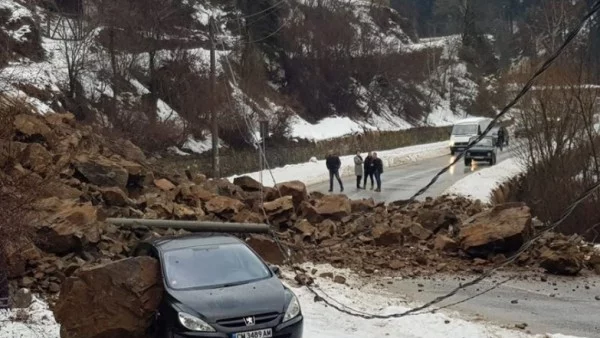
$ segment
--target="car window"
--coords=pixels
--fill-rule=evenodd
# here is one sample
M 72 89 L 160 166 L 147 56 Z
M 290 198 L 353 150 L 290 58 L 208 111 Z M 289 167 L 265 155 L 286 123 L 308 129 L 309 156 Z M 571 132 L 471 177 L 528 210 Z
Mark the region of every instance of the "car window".
M 166 277 L 169 287 L 175 289 L 208 288 L 242 284 L 271 277 L 271 270 L 244 244 L 226 244 L 228 245 L 208 246 L 171 250 L 164 253 L 163 261 L 165 266 Z
M 493 147 L 493 141 L 491 138 L 485 137 L 476 144 L 476 145 L 480 146 Z M 471 138 L 470 141 L 471 142 L 475 141 L 477 139 L 475 138 Z
M 478 127 L 477 123 L 472 125 L 456 125 L 453 127 L 452 134 L 455 135 L 473 135 L 477 133 L 479 125 Z

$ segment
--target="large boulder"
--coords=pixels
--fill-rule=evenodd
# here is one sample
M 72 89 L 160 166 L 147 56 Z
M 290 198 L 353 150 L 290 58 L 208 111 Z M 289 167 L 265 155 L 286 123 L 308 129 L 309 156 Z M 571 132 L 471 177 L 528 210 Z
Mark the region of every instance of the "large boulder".
M 308 194 L 306 186 L 303 182 L 299 181 L 290 181 L 277 184 L 274 190 L 271 191 L 270 195 L 276 195 L 274 196 L 270 196 L 271 199 L 278 198 L 281 196 L 292 196 L 295 207 L 297 207 L 304 201 L 308 200 Z
M 439 251 L 457 251 L 458 249 L 458 244 L 451 238 L 445 235 L 441 234 L 438 234 L 434 241 L 434 248 Z
M 205 203 L 205 209 L 207 213 L 212 213 L 216 215 L 223 216 L 231 215 L 237 213 L 246 206 L 239 200 L 223 196 L 216 196 Z
M 276 241 L 270 237 L 263 235 L 253 235 L 248 238 L 246 242 L 253 250 L 257 252 L 259 256 L 269 263 L 279 265 L 284 263 L 285 257 L 281 250 L 284 248 L 280 248 Z
M 21 163 L 24 167 L 33 171 L 37 173 L 44 173 L 48 172 L 51 168 L 52 164 L 52 155 L 45 147 L 38 143 L 32 143 L 27 146 L 21 155 Z
M 578 251 L 576 247 L 572 247 L 556 250 L 545 247 L 540 256 L 540 266 L 545 269 L 548 273 L 560 275 L 576 275 L 584 268 L 584 254 Z
M 459 232 L 458 239 L 461 248 L 470 255 L 476 257 L 487 257 L 492 254 L 503 253 L 511 253 L 519 249 L 531 236 L 533 231 L 532 226 L 532 216 L 529 208 L 523 204 L 508 204 L 497 206 L 489 210 L 478 214 L 467 220 Z
M 130 205 L 132 202 L 128 197 L 123 190 L 117 187 L 111 187 L 107 188 L 100 188 L 99 190 L 105 203 L 109 206 L 113 206 L 124 207 Z
M 238 186 L 232 183 L 226 179 L 220 179 L 216 180 L 212 179 L 214 180 L 209 180 L 204 183 L 204 189 L 209 191 L 218 195 L 234 198 L 239 200 L 243 199 L 244 195 L 244 191 Z
M 0 247 L 0 256 L 4 257 L 6 261 L 8 269 L 8 278 L 14 278 L 23 276 L 26 272 L 29 262 L 39 259 L 41 256 L 41 252 L 30 239 L 25 236 L 20 236 L 10 241 L 6 241 L 2 247 Z
M 242 177 L 237 177 L 235 178 L 233 183 L 238 186 L 243 190 L 247 192 L 252 192 L 259 191 L 263 188 L 262 187 L 261 183 L 249 176 L 240 176 Z
M 68 206 L 58 213 L 51 216 L 47 219 L 43 220 L 44 222 L 37 231 L 37 235 L 35 241 L 36 245 L 45 252 L 60 254 L 65 254 L 79 250 L 87 243 L 97 243 L 99 240 L 99 235 L 97 227 L 97 209 L 90 204 L 84 204 L 82 205 L 75 205 Z
M 371 233 L 375 244 L 385 246 L 395 245 L 403 243 L 403 233 L 402 229 L 398 229 L 383 225 L 378 225 L 372 229 Z
M 54 309 L 54 314 L 57 321 L 61 326 L 61 338 L 131 338 L 144 337 L 145 332 L 151 324 L 162 297 L 163 289 L 159 262 L 149 257 L 134 257 L 90 268 L 83 267 L 73 276 L 66 279 L 62 286 L 59 298 Z
M 375 203 L 373 199 L 369 198 L 370 199 L 352 200 L 351 201 L 351 209 L 352 213 L 364 213 L 373 211 L 375 208 Z
M 350 215 L 352 211 L 350 200 L 344 195 L 328 195 L 316 201 L 315 207 L 316 213 L 324 218 L 328 218 L 333 219 L 340 220 Z
M 76 158 L 74 166 L 79 175 L 85 178 L 88 182 L 101 187 L 111 187 L 116 186 L 125 189 L 128 181 L 129 175 L 127 170 L 113 161 L 110 160 L 103 156 L 91 157 L 85 155 L 81 155 Z
M 416 221 L 422 226 L 427 229 L 435 233 L 444 228 L 447 229 L 451 225 L 458 223 L 458 219 L 457 216 L 448 210 L 442 210 L 422 209 L 417 213 Z
M 279 225 L 286 222 L 293 216 L 294 212 L 293 198 L 290 196 L 284 196 L 273 201 L 264 203 L 263 207 L 270 221 L 275 225 Z
M 20 114 L 15 117 L 14 122 L 14 126 L 19 135 L 19 136 L 23 136 L 29 139 L 32 138 L 43 141 L 45 141 L 46 137 L 52 133 L 51 129 L 48 126 L 40 117 L 33 115 L 24 114 Z
M 411 238 L 417 240 L 426 240 L 432 237 L 433 232 L 425 228 L 417 223 L 410 223 L 412 224 L 403 225 L 401 228 L 402 232 L 406 238 Z
M 168 180 L 164 178 L 160 179 L 158 179 L 153 182 L 156 187 L 163 191 L 170 191 L 175 189 L 176 187 L 173 183 Z
M 146 157 L 143 151 L 138 147 L 128 140 L 117 140 L 112 144 L 113 150 L 126 159 L 131 161 L 138 162 L 142 162 L 146 161 Z

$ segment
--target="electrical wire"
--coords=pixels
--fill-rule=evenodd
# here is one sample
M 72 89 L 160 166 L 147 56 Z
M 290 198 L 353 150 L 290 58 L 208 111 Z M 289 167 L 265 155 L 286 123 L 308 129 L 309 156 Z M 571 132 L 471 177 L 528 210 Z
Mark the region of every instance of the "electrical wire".
M 403 312 L 386 315 L 372 314 L 355 310 L 343 305 L 331 297 L 332 301 L 328 300 L 320 295 L 313 287 L 306 285 L 308 290 L 327 304 L 338 311 L 353 316 L 368 319 L 382 319 L 399 318 L 411 315 L 424 314 L 422 311 L 456 295 L 459 291 L 478 284 L 499 270 L 513 263 L 539 239 L 550 231 L 554 230 L 568 218 L 580 204 L 595 193 L 600 187 L 600 182 L 588 188 L 579 198 L 569 205 L 560 218 L 521 246 L 521 248 L 503 262 L 485 272 L 478 277 L 464 284 L 460 285 L 446 294 L 422 305 Z M 415 199 L 427 191 L 437 180 L 441 176 L 460 160 L 465 152 L 471 148 L 487 135 L 502 116 L 518 103 L 523 96 L 530 90 L 535 82 L 556 60 L 579 33 L 590 18 L 594 16 L 600 9 L 600 0 L 598 0 L 591 8 L 581 21 L 577 28 L 570 32 L 564 42 L 536 72 L 525 85 L 519 93 L 492 121 L 482 134 L 470 143 L 464 152 L 460 153 L 452 163 L 441 170 L 430 182 L 411 197 L 407 202 L 406 207 L 416 200 Z M 292 258 L 287 251 L 283 249 L 283 245 L 272 229 L 270 233 L 276 242 L 282 254 L 286 257 L 286 261 L 291 262 Z M 430 311 L 434 311 L 472 299 L 502 284 L 498 284 L 492 288 L 461 301 Z M 230 69 L 234 83 L 237 87 L 237 81 L 230 62 L 226 55 L 226 60 Z M 244 113 L 244 120 L 248 127 L 253 131 Z M 266 156 L 259 146 L 262 157 L 266 160 Z M 347 239 L 334 244 L 338 245 L 348 240 Z M 275 179 L 269 167 L 275 185 Z M 263 205 L 263 214 L 267 215 Z

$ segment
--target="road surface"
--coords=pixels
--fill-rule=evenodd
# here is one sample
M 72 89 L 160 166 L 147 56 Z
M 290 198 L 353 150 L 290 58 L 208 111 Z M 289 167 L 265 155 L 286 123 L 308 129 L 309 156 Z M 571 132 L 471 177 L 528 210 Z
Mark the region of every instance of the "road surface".
M 541 275 L 533 275 L 526 280 L 513 280 L 489 292 L 472 299 L 464 303 L 453 306 L 450 310 L 457 310 L 464 316 L 487 320 L 509 328 L 514 328 L 518 324 L 527 323 L 526 329 L 536 334 L 557 333 L 582 337 L 600 337 L 600 301 L 595 299 L 600 296 L 600 278 L 591 276 L 568 278 L 548 275 L 541 281 Z M 437 276 L 432 279 L 414 279 L 396 280 L 391 284 L 382 284 L 386 291 L 407 295 L 410 300 L 423 303 L 445 294 L 458 286 L 460 282 L 471 280 L 474 276 L 461 278 L 454 276 Z M 507 278 L 506 274 L 494 278 L 490 278 L 477 285 L 461 291 L 454 297 L 440 304 L 440 306 L 458 301 L 481 292 L 492 287 L 497 283 Z
M 512 328 L 517 324 L 527 323 L 527 329 L 535 333 L 559 333 L 581 337 L 600 337 L 600 302 L 594 298 L 600 297 L 600 277 L 595 277 L 571 279 L 548 276 L 548 281 L 543 283 L 537 275 L 534 280 L 514 280 L 505 284 L 490 292 L 453 307 L 449 311 L 456 310 L 464 315 L 479 318 Z M 345 192 L 351 200 L 372 197 L 377 201 L 391 202 L 406 199 L 428 183 L 437 172 L 451 161 L 451 156 L 447 155 L 394 168 L 388 168 L 382 177 L 383 185 L 382 193 L 378 193 L 368 190 L 357 190 L 355 177 L 344 177 Z M 452 290 L 462 281 L 457 276 L 438 276 L 433 279 L 396 280 L 391 284 L 381 284 L 388 291 L 405 295 L 414 301 L 421 303 L 429 301 Z M 438 180 L 421 198 L 438 196 L 455 183 L 473 172 L 488 167 L 485 163 L 467 169 L 461 161 Z M 489 288 L 501 278 L 491 278 L 476 286 L 462 291 L 451 302 L 459 300 Z M 327 193 L 329 186 L 328 181 L 317 185 L 310 186 L 309 190 Z M 508 151 L 499 153 L 498 162 L 508 159 L 512 154 Z M 335 192 L 340 192 L 336 182 L 334 186 Z
M 394 168 L 384 168 L 384 173 L 382 176 L 382 192 L 378 193 L 370 190 L 360 190 L 356 189 L 356 176 L 342 178 L 345 190 L 344 193 L 351 199 L 373 198 L 376 202 L 390 202 L 407 199 L 428 183 L 431 179 L 440 169 L 449 164 L 452 159 L 450 155 L 425 160 Z M 461 160 L 448 172 L 438 179 L 438 180 L 420 199 L 428 197 L 437 197 L 456 182 L 474 172 L 483 168 L 487 168 L 489 164 L 481 163 L 477 163 L 470 167 L 465 167 Z M 329 189 L 329 182 L 325 182 L 308 187 L 309 191 L 318 191 L 323 193 L 327 193 Z M 498 152 L 498 162 L 501 162 L 513 156 L 510 151 L 506 150 L 502 152 Z M 337 182 L 334 182 L 334 193 L 339 192 L 339 186 Z M 369 187 L 370 182 L 366 183 Z

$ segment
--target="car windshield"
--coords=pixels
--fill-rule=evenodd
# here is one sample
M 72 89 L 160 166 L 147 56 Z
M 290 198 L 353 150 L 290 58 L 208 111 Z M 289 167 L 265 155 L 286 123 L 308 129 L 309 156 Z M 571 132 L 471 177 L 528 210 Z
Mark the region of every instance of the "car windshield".
M 170 288 L 177 289 L 223 287 L 243 284 L 270 277 L 271 273 L 268 267 L 244 244 L 229 244 L 225 245 L 205 246 L 172 250 L 165 252 L 163 256 L 167 283 Z
M 456 125 L 453 127 L 452 134 L 455 135 L 476 135 L 478 131 L 478 127 L 477 123 L 472 125 Z
M 493 147 L 493 141 L 491 138 L 485 137 L 476 144 L 476 146 Z M 477 139 L 475 138 L 473 138 L 469 141 L 472 142 Z

